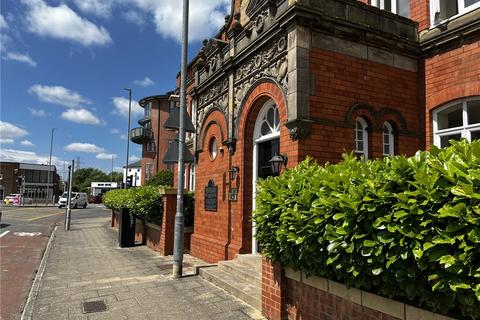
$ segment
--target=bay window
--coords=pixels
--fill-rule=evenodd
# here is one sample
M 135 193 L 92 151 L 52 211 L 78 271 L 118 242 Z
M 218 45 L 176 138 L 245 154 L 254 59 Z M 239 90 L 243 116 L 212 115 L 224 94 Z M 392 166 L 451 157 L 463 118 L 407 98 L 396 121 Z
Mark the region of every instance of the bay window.
M 476 97 L 474 98 L 469 98 L 456 101 L 445 106 L 441 107 L 433 112 L 433 122 L 434 144 L 439 147 L 445 147 L 449 145 L 449 140 L 459 140 L 463 138 L 469 141 L 480 139 L 480 97 Z

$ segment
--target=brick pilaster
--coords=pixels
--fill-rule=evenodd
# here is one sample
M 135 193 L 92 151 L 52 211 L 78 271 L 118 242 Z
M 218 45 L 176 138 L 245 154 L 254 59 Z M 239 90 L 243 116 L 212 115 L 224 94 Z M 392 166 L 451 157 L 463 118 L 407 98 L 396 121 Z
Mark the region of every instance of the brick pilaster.
M 286 290 L 285 286 L 286 284 L 281 265 L 278 263 L 273 263 L 262 257 L 262 313 L 268 320 L 285 320 L 288 316 L 286 310 Z
M 174 234 L 175 219 L 176 209 L 176 194 L 172 193 L 167 193 L 163 195 L 163 208 L 162 225 L 160 238 L 159 249 L 160 254 L 165 256 L 173 254 Z

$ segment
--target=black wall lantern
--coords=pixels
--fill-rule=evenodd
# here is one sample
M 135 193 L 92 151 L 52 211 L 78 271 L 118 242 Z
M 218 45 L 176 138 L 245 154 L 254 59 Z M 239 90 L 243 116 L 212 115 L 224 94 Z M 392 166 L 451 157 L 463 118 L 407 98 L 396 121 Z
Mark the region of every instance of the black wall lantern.
M 283 154 L 278 155 L 273 156 L 269 161 L 271 165 L 273 175 L 277 176 L 280 174 L 282 167 L 282 165 L 286 167 L 288 160 L 288 156 L 285 154 L 281 155 Z
M 237 176 L 239 171 L 239 167 L 237 166 L 233 166 L 229 171 L 230 175 L 230 179 L 231 181 L 235 180 L 235 179 Z

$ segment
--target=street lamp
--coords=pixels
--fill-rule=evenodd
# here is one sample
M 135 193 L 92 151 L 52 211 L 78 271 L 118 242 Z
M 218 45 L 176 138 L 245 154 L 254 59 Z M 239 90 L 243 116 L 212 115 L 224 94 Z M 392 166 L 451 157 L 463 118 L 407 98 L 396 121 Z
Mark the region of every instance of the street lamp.
M 52 128 L 51 131 L 51 136 L 50 151 L 48 168 L 47 183 L 47 190 L 46 195 L 45 206 L 49 205 L 48 204 L 49 190 L 50 180 L 51 162 L 52 154 L 53 140 L 54 132 L 55 128 Z M 52 190 L 52 204 L 54 204 L 54 190 Z
M 132 90 L 129 88 L 125 88 L 123 89 L 129 92 L 129 102 L 128 119 L 128 123 L 127 140 L 126 159 L 126 167 L 125 165 L 126 171 L 125 175 L 126 177 L 128 173 L 129 159 L 129 148 L 130 128 L 131 122 L 130 124 L 131 112 L 131 104 Z M 126 184 L 125 182 L 125 189 L 127 189 Z

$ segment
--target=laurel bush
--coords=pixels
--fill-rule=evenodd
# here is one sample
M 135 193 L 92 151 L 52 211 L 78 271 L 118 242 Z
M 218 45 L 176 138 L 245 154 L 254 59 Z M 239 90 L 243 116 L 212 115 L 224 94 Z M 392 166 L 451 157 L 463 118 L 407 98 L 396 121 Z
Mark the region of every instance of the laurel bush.
M 425 307 L 441 313 L 476 318 L 480 317 L 480 142 L 451 141 L 451 146 L 444 149 L 432 147 L 430 151 L 420 151 L 411 157 L 397 156 L 365 161 L 360 160 L 351 155 L 344 155 L 342 163 L 320 166 L 310 158 L 278 177 L 270 177 L 258 183 L 257 205 L 254 215 L 261 252 L 269 259 L 303 272 L 308 276 L 320 276 L 343 282 L 348 285 Z

